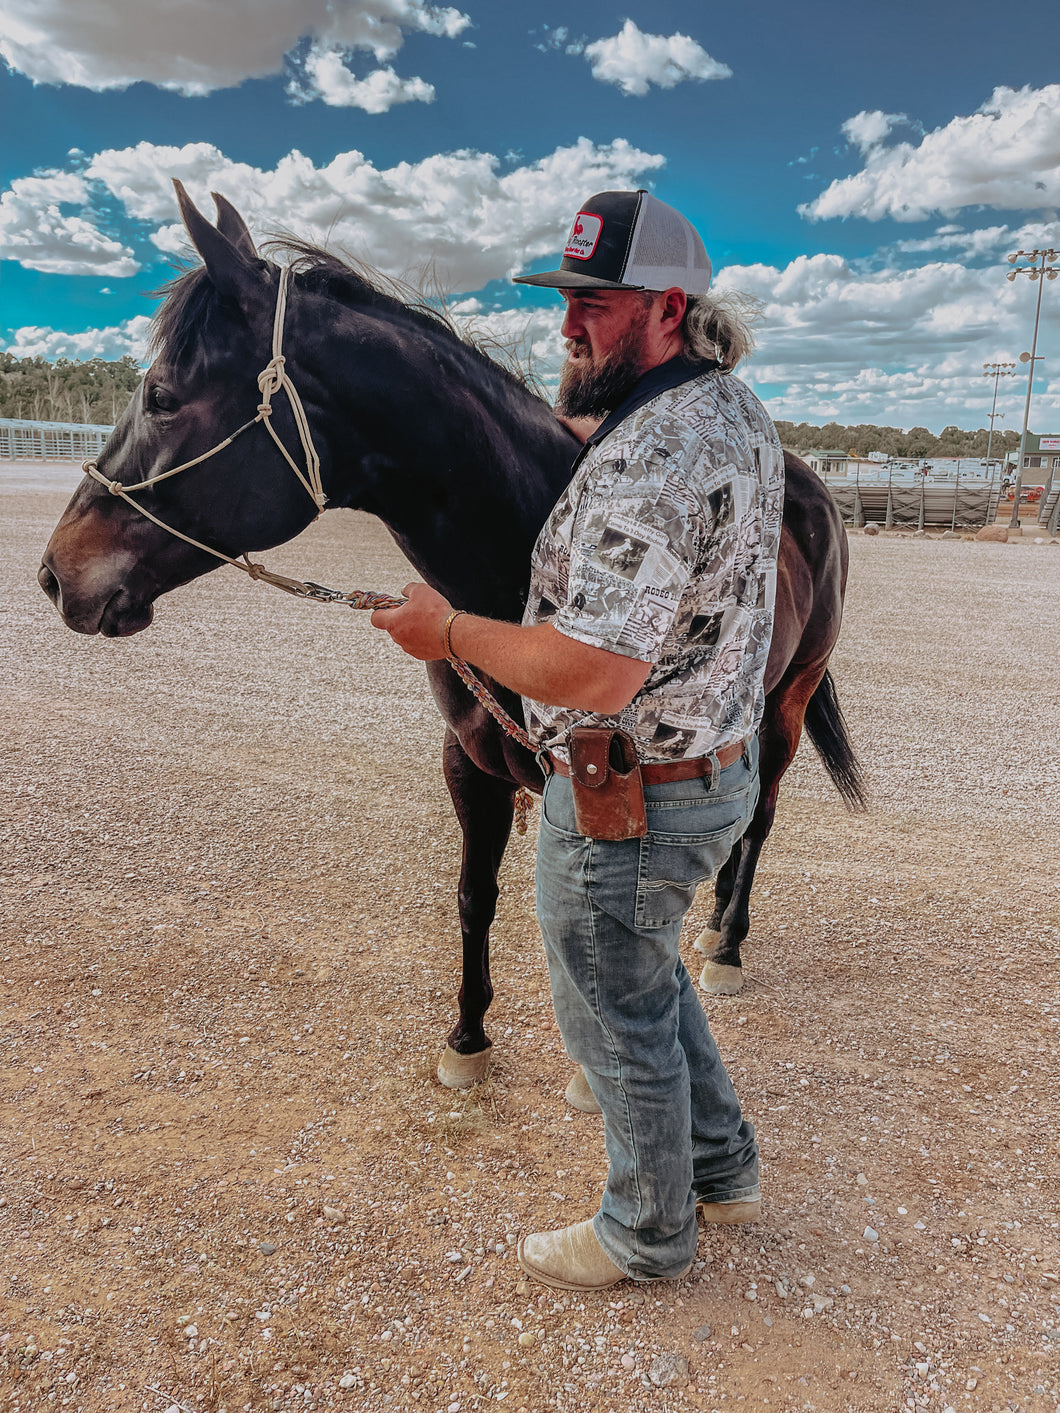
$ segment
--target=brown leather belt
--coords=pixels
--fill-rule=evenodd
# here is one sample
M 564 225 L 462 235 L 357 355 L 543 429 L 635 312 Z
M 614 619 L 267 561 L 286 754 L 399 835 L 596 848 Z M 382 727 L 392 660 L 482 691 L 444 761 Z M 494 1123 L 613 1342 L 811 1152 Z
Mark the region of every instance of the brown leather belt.
M 712 761 L 710 757 L 700 757 L 669 762 L 649 762 L 641 764 L 641 777 L 644 784 L 649 785 L 700 778 L 710 778 L 712 773 Z M 723 748 L 715 754 L 720 768 L 724 769 L 739 760 L 745 749 L 746 741 L 739 741 Z M 570 766 L 550 753 L 550 759 L 554 772 L 565 777 L 570 777 Z

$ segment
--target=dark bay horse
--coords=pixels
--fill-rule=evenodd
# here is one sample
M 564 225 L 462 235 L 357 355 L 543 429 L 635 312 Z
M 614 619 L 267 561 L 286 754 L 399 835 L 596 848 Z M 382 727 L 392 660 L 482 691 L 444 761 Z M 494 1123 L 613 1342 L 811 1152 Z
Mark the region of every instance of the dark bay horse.
M 298 535 L 319 513 L 311 488 L 321 488 L 329 504 L 377 514 L 422 577 L 458 607 L 500 619 L 518 621 L 524 607 L 532 543 L 568 479 L 577 443 L 540 398 L 424 307 L 408 305 L 331 255 L 299 242 L 287 243 L 290 276 L 259 256 L 241 216 L 219 196 L 217 227 L 201 216 L 177 183 L 184 224 L 204 263 L 175 280 L 154 319 L 154 360 L 98 460 L 97 470 L 78 489 L 48 543 L 38 579 L 72 630 L 122 636 L 147 628 L 157 597 L 240 555 L 267 550 Z M 755 865 L 773 821 L 779 783 L 795 753 L 804 724 L 840 792 L 852 806 L 862 802 L 861 780 L 826 666 L 839 629 L 847 565 L 846 534 L 831 496 L 803 463 L 789 456 L 775 630 L 768 666 L 766 714 L 761 729 L 762 796 L 752 826 L 717 881 L 715 915 L 700 944 L 710 950 L 703 983 L 716 990 L 736 991 Z M 466 1086 L 485 1073 L 490 1047 L 483 1020 L 492 997 L 488 951 L 499 867 L 509 835 L 517 786 L 540 790 L 541 775 L 533 754 L 504 734 L 443 660 L 427 666 L 431 689 L 446 724 L 442 766 L 465 840 L 458 895 L 464 953 L 458 1017 L 438 1073 L 445 1084 Z M 267 360 L 274 390 L 284 373 L 297 393 L 271 407 L 272 441 L 258 425 Z M 308 425 L 320 468 L 311 485 L 279 449 L 296 455 Z M 269 361 L 270 334 L 278 307 L 284 356 Z M 505 709 L 519 720 L 520 700 L 486 679 Z

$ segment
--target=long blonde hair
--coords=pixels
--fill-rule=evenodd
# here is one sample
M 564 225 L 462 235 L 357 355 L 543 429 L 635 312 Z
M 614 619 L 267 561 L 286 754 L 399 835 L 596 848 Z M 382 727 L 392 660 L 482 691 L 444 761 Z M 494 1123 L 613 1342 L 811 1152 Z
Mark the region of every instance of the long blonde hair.
M 734 291 L 726 291 L 713 295 L 689 295 L 682 327 L 685 356 L 694 361 L 717 361 L 725 372 L 731 371 L 755 349 L 755 341 L 751 325 L 761 317 L 761 303 L 751 296 Z

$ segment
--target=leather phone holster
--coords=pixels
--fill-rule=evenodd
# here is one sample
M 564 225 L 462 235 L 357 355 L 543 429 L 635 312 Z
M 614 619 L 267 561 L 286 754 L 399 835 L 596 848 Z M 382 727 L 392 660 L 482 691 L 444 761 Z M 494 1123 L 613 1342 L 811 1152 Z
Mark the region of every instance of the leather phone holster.
M 623 840 L 643 837 L 648 832 L 640 767 L 634 742 L 626 732 L 614 727 L 574 727 L 570 737 L 571 777 L 577 831 L 586 837 L 601 840 Z

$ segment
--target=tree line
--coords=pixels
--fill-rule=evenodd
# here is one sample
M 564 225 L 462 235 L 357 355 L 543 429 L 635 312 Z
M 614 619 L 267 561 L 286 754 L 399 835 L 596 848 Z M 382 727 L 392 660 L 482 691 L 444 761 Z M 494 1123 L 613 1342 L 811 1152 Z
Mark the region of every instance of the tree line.
M 846 426 L 833 422 L 821 426 L 780 420 L 775 423 L 782 444 L 795 451 L 836 450 L 867 457 L 872 452 L 880 452 L 889 457 L 908 458 L 962 457 L 985 458 L 989 441 L 991 458 L 1001 458 L 1008 451 L 1017 452 L 1021 435 L 1013 430 L 995 431 L 991 442 L 987 429 L 964 431 L 953 425 L 945 427 L 937 436 L 921 426 L 905 431 L 898 428 L 865 424 Z
M 32 420 L 114 425 L 143 374 L 138 362 L 128 355 L 113 363 L 97 358 L 81 362 L 61 357 L 52 364 L 40 356 L 19 359 L 6 352 L 0 352 L 0 417 Z M 898 428 L 865 424 L 845 426 L 832 421 L 822 426 L 780 420 L 775 423 L 782 443 L 795 451 L 830 449 L 867 456 L 871 451 L 902 458 L 957 457 L 985 457 L 988 443 L 988 430 L 965 431 L 950 425 L 937 435 L 920 426 L 904 431 Z M 991 445 L 991 456 L 1018 450 L 1019 434 L 1013 430 L 996 431 Z
M 0 417 L 41 421 L 114 425 L 142 377 L 142 368 L 129 354 L 114 363 L 97 358 L 83 362 L 60 358 L 52 363 L 39 356 L 20 359 L 7 352 L 0 352 Z

